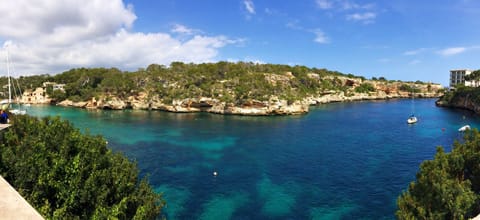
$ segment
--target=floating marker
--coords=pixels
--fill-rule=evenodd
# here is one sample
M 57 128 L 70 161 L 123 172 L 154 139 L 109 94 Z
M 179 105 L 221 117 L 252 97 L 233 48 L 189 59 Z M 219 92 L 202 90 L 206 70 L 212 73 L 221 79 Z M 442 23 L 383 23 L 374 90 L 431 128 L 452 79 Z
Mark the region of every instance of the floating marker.
M 215 170 L 213 173 L 214 176 L 217 176 L 218 174 Z

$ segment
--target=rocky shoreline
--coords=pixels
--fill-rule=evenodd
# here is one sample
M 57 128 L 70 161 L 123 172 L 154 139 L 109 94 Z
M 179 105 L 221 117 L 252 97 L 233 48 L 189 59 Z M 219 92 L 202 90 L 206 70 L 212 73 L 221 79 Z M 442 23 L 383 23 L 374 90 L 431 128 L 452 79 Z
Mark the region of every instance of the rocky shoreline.
M 457 96 L 449 102 L 445 101 L 444 101 L 440 99 L 435 102 L 436 106 L 463 109 L 469 110 L 475 112 L 476 114 L 480 114 L 480 105 L 477 105 L 473 99 L 470 95 L 465 95 L 467 96 Z
M 143 88 L 121 92 L 114 90 L 97 91 L 90 100 L 76 102 L 68 99 L 55 103 L 59 106 L 93 109 L 121 110 L 126 109 L 154 110 L 183 113 L 190 112 L 206 112 L 218 114 L 247 115 L 288 115 L 307 114 L 310 106 L 334 102 L 344 102 L 368 100 L 380 100 L 402 98 L 409 98 L 413 95 L 420 98 L 434 98 L 442 96 L 445 89 L 439 84 L 432 83 L 377 80 L 368 80 L 360 77 L 330 76 L 321 76 L 315 73 L 309 73 L 303 78 L 296 78 L 290 71 L 280 74 L 259 74 L 257 81 L 262 82 L 257 86 L 268 85 L 270 89 L 277 88 L 276 92 L 261 90 L 251 87 L 245 87 L 237 91 L 237 83 L 226 81 L 219 81 L 216 88 L 210 88 L 211 91 L 197 94 L 211 94 L 209 95 L 195 95 L 183 90 L 187 85 L 180 86 L 175 82 L 166 83 L 162 81 L 159 85 L 166 91 L 160 92 L 154 89 Z M 37 97 L 44 92 L 34 92 L 35 96 L 29 96 L 22 99 L 24 104 L 51 103 L 51 99 L 48 95 Z M 312 83 L 307 83 L 302 87 L 294 86 L 304 81 Z M 175 99 L 179 93 L 188 98 Z M 189 85 L 188 88 L 200 89 L 193 85 Z M 179 91 L 173 96 L 170 91 Z M 75 99 L 81 98 L 76 94 Z M 71 94 L 65 97 L 72 97 Z
M 172 104 L 164 104 L 159 97 L 148 98 L 147 93 L 141 93 L 137 96 L 131 96 L 126 99 L 121 99 L 117 97 L 105 97 L 82 102 L 74 102 L 69 100 L 65 100 L 56 104 L 60 106 L 93 109 L 98 109 L 121 110 L 125 109 L 156 110 L 180 113 L 197 112 L 206 112 L 218 114 L 259 116 L 278 115 L 291 115 L 306 114 L 309 110 L 309 106 L 335 102 L 344 102 L 368 100 L 382 100 L 400 98 L 411 98 L 410 94 L 406 92 L 387 93 L 383 91 L 372 92 L 368 93 L 357 93 L 346 95 L 342 92 L 330 91 L 315 97 L 311 96 L 301 100 L 290 103 L 273 95 L 268 101 L 251 100 L 240 105 L 235 105 L 232 103 L 228 103 L 215 99 L 206 97 L 196 98 L 190 98 L 179 100 L 173 100 Z M 423 98 L 436 98 L 442 95 L 434 92 L 425 92 L 423 93 L 416 93 L 414 97 Z

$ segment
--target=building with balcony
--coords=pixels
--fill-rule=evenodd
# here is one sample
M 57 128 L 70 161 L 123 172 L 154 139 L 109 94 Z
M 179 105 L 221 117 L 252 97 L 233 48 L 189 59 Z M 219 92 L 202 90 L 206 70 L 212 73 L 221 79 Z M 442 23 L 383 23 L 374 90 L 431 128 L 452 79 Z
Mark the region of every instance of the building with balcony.
M 473 72 L 472 70 L 464 69 L 459 69 L 455 70 L 450 70 L 450 82 L 449 84 L 450 88 L 454 88 L 456 85 L 473 86 L 477 87 L 479 83 L 477 82 L 479 81 L 469 81 L 465 80 L 465 77 Z

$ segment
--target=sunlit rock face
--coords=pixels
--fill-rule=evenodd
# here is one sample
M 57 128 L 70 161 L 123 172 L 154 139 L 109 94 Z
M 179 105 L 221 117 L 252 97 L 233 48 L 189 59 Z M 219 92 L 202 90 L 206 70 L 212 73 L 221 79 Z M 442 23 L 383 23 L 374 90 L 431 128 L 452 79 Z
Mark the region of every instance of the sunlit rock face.
M 157 110 L 182 113 L 187 112 L 206 112 L 220 114 L 251 115 L 286 115 L 303 114 L 308 113 L 310 105 L 315 105 L 333 102 L 339 102 L 384 99 L 417 97 L 426 98 L 438 97 L 442 95 L 442 86 L 438 84 L 391 81 L 368 80 L 360 78 L 352 78 L 341 76 L 328 76 L 322 77 L 317 74 L 312 73 L 307 75 L 312 80 L 329 80 L 344 90 L 323 90 L 315 94 L 311 94 L 306 97 L 295 100 L 287 100 L 281 95 L 271 95 L 266 97 L 264 101 L 253 99 L 226 102 L 213 97 L 202 97 L 167 100 L 157 94 L 151 94 L 143 92 L 124 98 L 112 95 L 106 95 L 83 102 L 73 102 L 69 100 L 61 101 L 58 105 L 83 108 L 92 108 L 118 110 L 126 109 Z M 287 86 L 295 77 L 292 73 L 288 72 L 284 74 L 265 74 L 265 78 L 271 85 L 278 85 Z M 365 83 L 369 84 L 373 87 L 373 91 L 360 93 L 355 89 Z M 415 93 L 405 91 L 405 87 L 414 88 L 416 89 Z M 235 97 L 235 92 L 230 89 L 227 93 Z

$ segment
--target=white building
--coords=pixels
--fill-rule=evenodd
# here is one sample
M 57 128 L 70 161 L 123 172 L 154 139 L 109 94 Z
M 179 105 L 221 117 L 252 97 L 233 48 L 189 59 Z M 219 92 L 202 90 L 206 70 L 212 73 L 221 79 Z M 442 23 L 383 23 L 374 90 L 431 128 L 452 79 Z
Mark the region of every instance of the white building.
M 472 86 L 477 87 L 479 82 L 477 81 L 467 81 L 465 80 L 465 76 L 469 75 L 473 72 L 472 70 L 464 69 L 459 69 L 455 70 L 450 70 L 450 88 L 454 88 L 455 86 L 459 84 L 467 86 Z
M 53 90 L 53 91 L 58 90 L 65 92 L 65 88 L 64 90 L 65 84 L 55 84 L 52 86 Z

